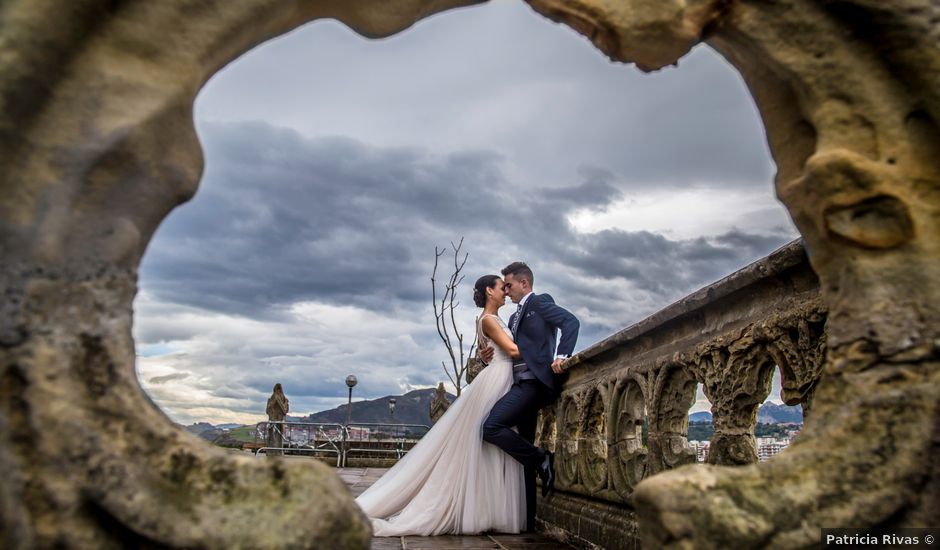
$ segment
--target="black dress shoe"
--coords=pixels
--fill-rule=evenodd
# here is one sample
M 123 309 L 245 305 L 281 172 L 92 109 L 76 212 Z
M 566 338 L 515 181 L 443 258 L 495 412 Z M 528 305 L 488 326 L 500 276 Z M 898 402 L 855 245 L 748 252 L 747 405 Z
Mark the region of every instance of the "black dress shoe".
M 554 454 L 550 451 L 545 451 L 548 458 L 548 468 L 539 470 L 539 476 L 542 482 L 542 497 L 545 498 L 553 491 L 556 478 L 554 466 Z

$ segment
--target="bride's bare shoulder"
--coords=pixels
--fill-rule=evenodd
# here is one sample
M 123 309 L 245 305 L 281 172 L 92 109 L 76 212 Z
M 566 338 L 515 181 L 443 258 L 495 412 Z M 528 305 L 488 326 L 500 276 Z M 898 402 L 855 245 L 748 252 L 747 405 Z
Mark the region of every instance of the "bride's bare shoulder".
M 481 314 L 480 321 L 484 328 L 488 326 L 493 327 L 497 327 L 502 324 L 502 320 L 497 315 L 489 314 Z

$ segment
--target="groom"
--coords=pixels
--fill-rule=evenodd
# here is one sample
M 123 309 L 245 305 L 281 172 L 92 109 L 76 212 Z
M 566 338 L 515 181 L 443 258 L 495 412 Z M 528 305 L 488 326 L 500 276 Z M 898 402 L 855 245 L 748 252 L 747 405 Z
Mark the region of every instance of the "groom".
M 517 311 L 510 317 L 509 326 L 522 356 L 513 363 L 513 386 L 493 407 L 483 426 L 483 439 L 501 448 L 524 466 L 527 510 L 527 530 L 532 531 L 535 525 L 535 472 L 541 477 L 543 498 L 553 489 L 555 479 L 554 454 L 534 446 L 538 410 L 555 400 L 561 388 L 561 364 L 573 353 L 579 329 L 579 321 L 568 311 L 556 305 L 549 294 L 533 294 L 534 275 L 524 262 L 514 262 L 502 270 L 505 284 L 504 289 L 514 303 L 518 304 Z M 481 356 L 487 362 L 492 359 L 492 349 L 482 349 Z M 556 332 L 561 330 L 561 339 L 556 351 Z

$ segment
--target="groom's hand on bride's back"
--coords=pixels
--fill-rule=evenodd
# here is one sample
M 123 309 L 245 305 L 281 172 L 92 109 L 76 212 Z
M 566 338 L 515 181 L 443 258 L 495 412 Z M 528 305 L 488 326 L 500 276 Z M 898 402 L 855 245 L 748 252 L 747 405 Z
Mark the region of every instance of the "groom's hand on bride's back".
M 495 351 L 493 347 L 486 345 L 481 345 L 478 350 L 478 358 L 485 364 L 483 365 L 488 365 L 492 360 L 494 356 Z

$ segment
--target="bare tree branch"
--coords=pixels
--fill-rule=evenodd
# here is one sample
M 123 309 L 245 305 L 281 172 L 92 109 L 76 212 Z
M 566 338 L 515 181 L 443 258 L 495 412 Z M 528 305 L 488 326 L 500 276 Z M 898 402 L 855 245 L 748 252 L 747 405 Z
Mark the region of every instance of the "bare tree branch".
M 464 279 L 462 271 L 469 257 L 469 253 L 460 254 L 464 240 L 462 236 L 458 243 L 450 242 L 453 258 L 453 271 L 443 284 L 442 292 L 439 297 L 437 275 L 440 259 L 447 252 L 447 248 L 441 249 L 435 246 L 435 260 L 431 278 L 432 288 L 432 302 L 438 334 L 450 358 L 450 367 L 442 360 L 442 366 L 449 379 L 454 384 L 458 397 L 461 392 L 467 368 L 468 359 L 476 346 L 477 338 L 476 333 L 469 350 L 465 353 L 464 335 L 457 323 L 455 311 L 461 303 L 457 298 L 457 289 Z
M 448 370 L 444 361 L 442 361 L 442 367 L 450 380 L 452 384 L 457 385 L 453 378 L 450 374 Z

